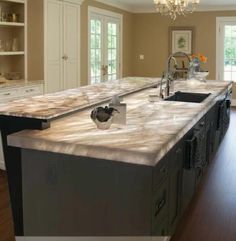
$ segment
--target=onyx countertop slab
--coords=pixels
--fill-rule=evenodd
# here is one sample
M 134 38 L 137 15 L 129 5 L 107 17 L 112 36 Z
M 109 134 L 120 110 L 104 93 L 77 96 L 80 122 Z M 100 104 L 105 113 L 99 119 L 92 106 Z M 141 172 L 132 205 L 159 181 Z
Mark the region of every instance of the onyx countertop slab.
M 100 84 L 85 86 L 74 89 L 71 89 L 55 93 L 38 96 L 35 96 L 0 104 L 0 115 L 6 116 L 21 117 L 32 118 L 46 120 L 50 120 L 88 107 L 92 105 L 106 101 L 108 101 L 115 95 L 123 96 L 133 92 L 138 91 L 157 84 L 160 80 L 159 78 L 131 77 L 125 78 Z
M 156 93 L 157 89 L 150 88 L 130 95 L 123 99 L 127 104 L 127 125 L 119 125 L 113 124 L 109 130 L 98 130 L 90 118 L 91 108 L 51 122 L 51 128 L 42 131 L 34 130 L 26 130 L 8 136 L 8 145 L 28 149 L 80 156 L 85 156 L 95 158 L 134 164 L 150 166 L 155 166 L 162 157 L 192 128 L 208 111 L 220 98 L 225 95 L 231 86 L 231 82 L 222 82 L 210 81 L 206 83 L 201 83 L 194 81 L 175 81 L 175 90 L 203 93 L 212 93 L 209 97 L 201 103 L 190 103 L 165 101 L 149 102 L 148 96 Z

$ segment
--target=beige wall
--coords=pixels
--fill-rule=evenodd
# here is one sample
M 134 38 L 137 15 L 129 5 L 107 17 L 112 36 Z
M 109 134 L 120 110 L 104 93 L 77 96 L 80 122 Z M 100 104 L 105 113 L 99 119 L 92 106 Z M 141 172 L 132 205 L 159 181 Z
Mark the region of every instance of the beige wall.
M 93 6 L 112 11 L 119 13 L 123 15 L 123 76 L 131 76 L 132 74 L 132 57 L 133 35 L 133 14 L 127 12 L 95 1 L 93 0 L 85 0 L 82 5 L 81 12 L 81 81 L 82 85 L 86 85 L 88 82 L 88 49 L 87 51 L 88 45 L 88 6 Z
M 133 61 L 133 74 L 136 76 L 160 76 L 165 67 L 166 60 L 169 53 L 169 26 L 194 26 L 196 34 L 195 37 L 195 52 L 205 54 L 208 58 L 208 62 L 204 68 L 210 71 L 209 79 L 215 79 L 216 67 L 216 16 L 236 16 L 236 11 L 226 11 L 224 12 L 197 12 L 185 17 L 180 17 L 174 22 L 167 17 L 159 16 L 161 15 L 155 13 L 143 14 L 134 14 L 134 38 Z M 139 54 L 144 54 L 145 58 L 144 60 L 139 60 Z M 234 91 L 236 94 L 236 85 Z
M 28 38 L 28 79 L 31 80 L 43 80 L 44 78 L 44 39 L 43 18 L 43 0 L 28 0 L 28 34 L 27 32 Z
M 215 63 L 216 53 L 216 16 L 236 16 L 236 11 L 210 12 L 197 12 L 185 17 L 180 17 L 174 22 L 167 17 L 163 17 L 156 13 L 138 14 L 132 14 L 122 10 L 91 0 L 85 0 L 81 7 L 81 84 L 85 86 L 88 82 L 88 52 L 87 48 L 88 36 L 88 6 L 92 6 L 101 8 L 123 14 L 123 76 L 160 76 L 165 67 L 166 60 L 168 56 L 169 47 L 168 30 L 170 26 L 194 26 L 196 31 L 195 42 L 195 53 L 199 52 L 205 54 L 208 58 L 208 62 L 205 66 L 205 69 L 209 70 L 210 74 L 209 78 L 215 79 L 216 67 Z M 28 74 L 30 80 L 34 80 L 43 79 L 43 0 L 28 0 Z M 145 59 L 141 61 L 138 56 L 144 53 Z M 236 84 L 234 87 L 234 97 L 236 100 Z

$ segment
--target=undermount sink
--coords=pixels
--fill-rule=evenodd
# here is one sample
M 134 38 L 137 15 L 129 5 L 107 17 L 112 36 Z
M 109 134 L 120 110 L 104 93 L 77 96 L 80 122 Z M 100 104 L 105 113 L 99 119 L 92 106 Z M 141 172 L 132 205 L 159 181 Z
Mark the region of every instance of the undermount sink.
M 200 103 L 206 99 L 211 93 L 206 94 L 202 93 L 197 93 L 183 92 L 180 91 L 176 92 L 172 95 L 164 99 L 166 101 L 172 101 L 187 102 Z

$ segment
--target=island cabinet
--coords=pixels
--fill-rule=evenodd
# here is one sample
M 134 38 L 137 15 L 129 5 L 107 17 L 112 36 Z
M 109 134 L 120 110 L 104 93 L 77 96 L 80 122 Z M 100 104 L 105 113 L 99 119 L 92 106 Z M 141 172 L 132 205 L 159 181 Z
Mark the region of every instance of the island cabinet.
M 25 237 L 39 236 L 48 237 L 68 237 L 87 236 L 168 236 L 173 234 L 180 219 L 191 200 L 210 162 L 226 132 L 230 121 L 229 116 L 230 99 L 228 91 L 231 86 L 225 82 L 206 86 L 201 90 L 205 92 L 214 87 L 211 95 L 202 104 L 163 102 L 152 104 L 146 113 L 141 113 L 139 109 L 144 107 L 142 96 L 147 99 L 149 89 L 126 98 L 133 103 L 138 102 L 141 96 L 142 103 L 127 112 L 129 123 L 123 128 L 114 129 L 98 132 L 89 118 L 90 110 L 81 111 L 70 116 L 58 118 L 50 127 L 50 120 L 54 121 L 54 115 L 49 119 L 16 117 L 8 116 L 8 112 L 0 117 L 0 124 L 9 183 L 15 229 L 16 236 Z M 166 126 L 171 126 L 170 132 L 166 132 Z M 147 115 L 153 117 L 148 119 Z
M 153 191 L 152 222 L 152 234 L 155 236 L 162 236 L 169 235 L 173 234 L 177 223 L 181 214 L 181 206 L 182 184 L 182 180 L 184 149 L 184 142 L 181 140 L 158 164 L 154 169 L 153 174 Z

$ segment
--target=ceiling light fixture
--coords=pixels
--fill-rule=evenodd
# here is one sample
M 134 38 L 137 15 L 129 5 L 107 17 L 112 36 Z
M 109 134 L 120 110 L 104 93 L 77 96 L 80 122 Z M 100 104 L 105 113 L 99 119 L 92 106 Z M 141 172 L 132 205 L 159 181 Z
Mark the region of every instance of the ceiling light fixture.
M 154 0 L 155 7 L 157 12 L 158 12 L 162 15 L 169 16 L 171 17 L 171 19 L 175 20 L 178 15 L 184 15 L 184 16 L 195 11 L 196 8 L 200 2 L 200 0 Z

